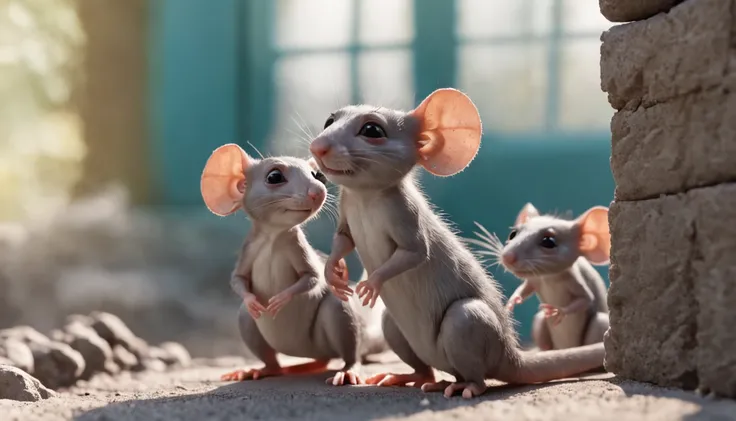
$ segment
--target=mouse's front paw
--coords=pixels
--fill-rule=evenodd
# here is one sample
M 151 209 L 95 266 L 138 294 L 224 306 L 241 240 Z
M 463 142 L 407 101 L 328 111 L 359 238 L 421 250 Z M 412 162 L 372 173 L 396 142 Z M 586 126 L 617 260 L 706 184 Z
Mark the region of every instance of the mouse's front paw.
M 339 261 L 335 262 L 328 260 L 325 267 L 325 279 L 333 294 L 342 301 L 347 301 L 353 294 L 353 290 L 348 286 L 348 282 L 346 267 L 342 259 Z
M 359 299 L 363 299 L 362 305 L 369 305 L 373 308 L 379 296 L 383 280 L 374 273 L 366 280 L 362 281 L 357 285 L 356 289 Z
M 286 290 L 272 297 L 269 301 L 268 306 L 266 309 L 272 316 L 276 316 L 276 315 L 293 297 L 293 292 Z
M 563 309 L 554 306 L 546 303 L 542 303 L 539 307 L 544 312 L 545 318 L 550 320 L 553 326 L 558 325 L 562 321 L 565 316 Z

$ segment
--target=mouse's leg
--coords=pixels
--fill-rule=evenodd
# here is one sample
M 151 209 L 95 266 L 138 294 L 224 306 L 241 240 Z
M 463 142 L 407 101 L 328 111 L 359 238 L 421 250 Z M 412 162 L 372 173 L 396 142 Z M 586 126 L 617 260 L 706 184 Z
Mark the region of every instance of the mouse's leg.
M 447 310 L 442 321 L 438 338 L 439 345 L 443 347 L 449 363 L 456 375 L 456 382 L 448 384 L 441 384 L 423 387 L 424 392 L 438 391 L 440 385 L 447 385 L 444 389 L 444 395 L 449 398 L 459 391 L 467 399 L 483 394 L 487 389 L 485 379 L 490 367 L 497 366 L 501 363 L 504 350 L 501 345 L 503 330 L 501 323 L 486 303 L 477 299 L 463 299 L 453 303 Z
M 609 327 L 609 317 L 608 313 L 598 312 L 590 319 L 583 341 L 583 345 L 587 345 L 602 342 L 605 334 Z
M 534 315 L 532 326 L 532 338 L 535 344 L 541 351 L 545 351 L 553 349 L 553 345 L 548 325 L 546 321 L 544 311 L 539 311 Z
M 266 365 L 261 369 L 237 370 L 227 373 L 221 376 L 221 380 L 227 381 L 234 380 L 238 381 L 249 380 L 256 380 L 264 377 L 277 376 L 283 374 L 280 366 L 277 360 L 275 351 L 265 340 L 261 334 L 252 316 L 248 313 L 247 308 L 243 305 L 240 309 L 238 316 L 238 323 L 241 337 L 248 348 L 255 356 Z
M 383 373 L 374 376 L 366 380 L 366 384 L 371 384 L 379 386 L 407 386 L 412 383 L 414 387 L 421 387 L 427 383 L 435 383 L 434 371 L 416 355 L 407 341 L 391 317 L 388 312 L 384 312 L 382 320 L 382 327 L 386 341 L 392 350 L 399 358 L 413 369 L 415 373 L 407 374 Z
M 335 297 L 330 295 L 321 302 L 315 322 L 323 331 L 330 348 L 345 361 L 343 368 L 330 378 L 326 379 L 325 383 L 337 386 L 348 384 L 356 385 L 364 383 L 357 372 L 359 365 L 359 334 L 357 316 L 349 302 L 344 302 Z

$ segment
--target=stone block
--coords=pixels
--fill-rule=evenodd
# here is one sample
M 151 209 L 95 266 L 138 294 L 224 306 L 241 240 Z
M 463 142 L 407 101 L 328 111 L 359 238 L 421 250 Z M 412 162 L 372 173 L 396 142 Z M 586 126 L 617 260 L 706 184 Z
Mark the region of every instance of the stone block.
M 633 110 L 620 110 L 614 116 L 611 124 L 612 136 L 611 169 L 616 183 L 615 200 L 638 200 L 656 197 L 662 194 L 680 193 L 698 187 L 736 180 L 736 91 L 724 87 L 674 98 L 666 102 Z
M 609 220 L 612 239 L 610 277 L 611 283 L 608 295 L 611 327 L 604 340 L 606 351 L 606 368 L 620 376 L 661 385 L 688 388 L 697 388 L 696 355 L 696 329 L 697 305 L 693 289 L 691 260 L 695 252 L 693 241 L 695 233 L 693 216 L 680 195 L 635 202 L 613 202 L 610 208 Z
M 724 78 L 732 69 L 730 63 L 734 58 L 734 52 L 731 48 L 731 33 L 734 26 L 733 9 L 735 0 L 688 0 L 674 7 L 667 14 L 660 14 L 646 20 L 615 26 L 603 33 L 601 51 L 601 88 L 607 93 L 610 104 L 617 110 L 625 108 L 636 109 L 640 104 L 649 105 L 669 100 L 675 97 L 710 89 L 721 85 Z
M 723 396 L 736 397 L 736 289 L 734 285 L 736 278 L 736 183 L 715 186 L 710 188 L 694 190 L 688 195 L 696 217 L 696 242 L 699 252 L 694 264 L 697 276 L 695 282 L 696 295 L 699 305 L 697 343 L 698 341 L 697 364 L 700 386 Z
M 684 0 L 599 0 L 599 5 L 602 15 L 611 22 L 627 22 L 646 19 L 651 17 L 659 13 L 665 12 Z

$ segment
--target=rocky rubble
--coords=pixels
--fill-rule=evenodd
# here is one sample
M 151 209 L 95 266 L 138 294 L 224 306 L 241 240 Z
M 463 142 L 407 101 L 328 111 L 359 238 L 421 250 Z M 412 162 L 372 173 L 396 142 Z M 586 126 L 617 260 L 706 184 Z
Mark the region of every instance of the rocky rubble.
M 63 326 L 50 332 L 48 337 L 29 326 L 21 326 L 0 330 L 0 399 L 35 400 L 52 396 L 46 389 L 56 389 L 71 386 L 81 380 L 87 380 L 99 373 L 117 374 L 123 371 L 141 371 L 148 370 L 161 372 L 171 368 L 190 366 L 191 358 L 187 350 L 180 344 L 173 342 L 164 342 L 157 346 L 150 345 L 131 331 L 120 318 L 110 313 L 95 312 L 87 316 L 79 315 L 69 316 Z

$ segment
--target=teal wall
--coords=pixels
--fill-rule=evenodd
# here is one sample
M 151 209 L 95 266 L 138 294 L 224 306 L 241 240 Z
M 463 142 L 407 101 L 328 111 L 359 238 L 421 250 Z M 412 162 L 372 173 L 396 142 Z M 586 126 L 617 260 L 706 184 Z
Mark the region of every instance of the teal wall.
M 154 150 L 153 162 L 160 204 L 183 207 L 202 207 L 199 191 L 199 177 L 202 166 L 212 150 L 223 143 L 236 142 L 245 147 L 246 139 L 262 150 L 275 122 L 275 100 L 274 63 L 283 52 L 274 47 L 274 0 L 153 0 L 151 4 L 151 101 Z M 442 209 L 465 235 L 471 235 L 477 220 L 504 239 L 517 213 L 526 202 L 531 201 L 542 211 L 571 211 L 576 216 L 593 205 L 609 205 L 614 187 L 609 167 L 610 133 L 606 124 L 586 131 L 564 129 L 558 124 L 560 109 L 560 43 L 564 36 L 557 24 L 548 34 L 546 108 L 542 129 L 497 132 L 486 124 L 481 152 L 469 169 L 450 179 L 424 177 L 424 184 L 434 203 Z M 414 7 L 415 36 L 411 45 L 415 104 L 434 89 L 457 85 L 459 39 L 456 35 L 456 3 L 451 0 L 421 0 L 422 7 Z M 531 318 L 538 304 L 534 298 L 516 309 L 522 337 L 528 339 Z M 318 224 L 309 230 L 316 246 L 327 249 L 332 232 Z M 518 284 L 518 280 L 500 270 L 491 269 L 509 295 Z M 355 102 L 363 99 L 353 76 L 350 97 Z M 351 69 L 355 70 L 355 56 L 364 46 L 352 45 L 345 49 L 352 54 Z M 561 21 L 561 1 L 556 0 L 552 10 L 554 20 Z M 353 280 L 359 272 L 357 260 L 349 259 Z M 470 92 L 471 98 L 485 93 Z M 606 267 L 599 269 L 607 279 Z

